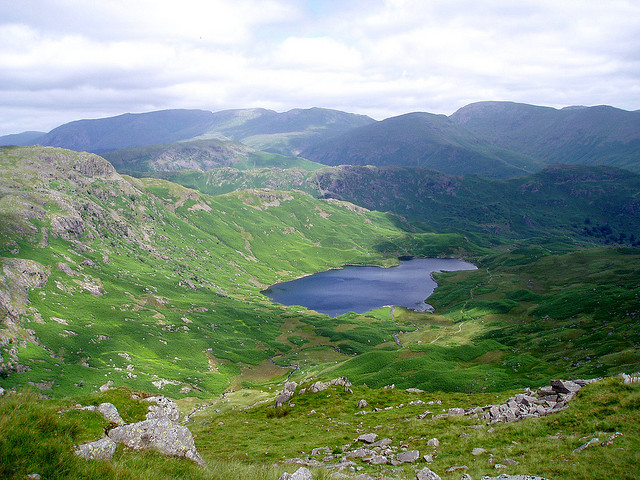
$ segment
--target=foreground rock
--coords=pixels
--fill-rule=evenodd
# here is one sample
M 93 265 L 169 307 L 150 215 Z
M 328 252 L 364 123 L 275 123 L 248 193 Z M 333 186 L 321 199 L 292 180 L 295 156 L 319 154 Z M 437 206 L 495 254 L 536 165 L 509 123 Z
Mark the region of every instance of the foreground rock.
M 117 444 L 107 437 L 101 439 L 93 442 L 78 445 L 75 450 L 75 454 L 89 460 L 110 460 L 113 456 L 116 450 Z
M 427 467 L 424 467 L 424 468 L 416 472 L 416 480 L 441 480 L 441 477 Z
M 111 459 L 116 449 L 116 444 L 121 443 L 134 450 L 153 449 L 163 454 L 167 455 L 183 457 L 204 465 L 203 460 L 196 449 L 192 435 L 188 428 L 176 424 L 179 417 L 178 407 L 173 401 L 161 396 L 144 399 L 155 404 L 149 407 L 145 421 L 124 425 L 116 407 L 111 404 L 102 404 L 96 409 L 104 415 L 106 419 L 121 426 L 111 429 L 106 437 L 97 441 L 80 445 L 76 447 L 75 453 L 83 458 L 107 460 Z

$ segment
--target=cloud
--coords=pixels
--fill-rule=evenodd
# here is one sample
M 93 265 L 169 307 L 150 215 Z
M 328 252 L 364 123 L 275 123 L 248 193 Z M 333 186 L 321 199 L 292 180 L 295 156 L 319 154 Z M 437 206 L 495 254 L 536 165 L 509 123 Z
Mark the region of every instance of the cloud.
M 636 0 L 585 1 L 581 0 L 489 0 L 481 2 L 469 0 L 325 0 L 183 0 L 179 2 L 140 0 L 89 2 L 82 0 L 24 0 L 0 4 L 0 135 L 32 128 L 48 130 L 70 119 L 166 108 L 201 108 L 214 110 L 258 106 L 283 110 L 298 107 L 320 106 L 367 114 L 380 118 L 416 110 L 447 114 L 474 100 L 508 100 L 555 106 L 575 104 L 608 104 L 629 109 L 640 109 L 640 5 Z

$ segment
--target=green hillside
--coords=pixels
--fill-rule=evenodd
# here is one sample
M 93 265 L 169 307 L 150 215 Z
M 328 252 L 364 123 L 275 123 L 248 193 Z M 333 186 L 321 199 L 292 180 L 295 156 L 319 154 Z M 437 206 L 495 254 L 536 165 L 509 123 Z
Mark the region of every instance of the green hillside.
M 139 175 L 144 175 L 148 172 L 169 172 L 187 170 L 193 170 L 206 171 L 211 169 L 231 166 L 238 169 L 273 168 L 301 168 L 305 170 L 315 170 L 323 166 L 298 157 L 287 157 L 282 155 L 255 150 L 243 144 L 237 142 L 218 140 L 194 140 L 162 145 L 143 146 L 131 149 L 117 150 L 103 154 L 103 158 L 107 159 L 120 173 Z

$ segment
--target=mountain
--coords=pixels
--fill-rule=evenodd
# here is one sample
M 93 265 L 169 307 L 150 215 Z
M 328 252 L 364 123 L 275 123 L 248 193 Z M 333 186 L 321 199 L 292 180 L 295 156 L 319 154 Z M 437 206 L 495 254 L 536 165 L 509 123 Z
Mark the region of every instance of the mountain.
M 479 174 L 489 177 L 503 178 L 526 174 L 540 168 L 536 161 L 532 158 L 494 146 L 444 116 L 425 113 L 413 113 L 387 119 L 380 122 L 355 129 L 306 149 L 300 154 L 305 158 L 327 165 L 363 165 L 386 166 L 391 165 L 427 168 L 451 174 Z
M 170 172 L 180 170 L 198 170 L 203 171 L 217 168 L 230 166 L 241 169 L 265 167 L 286 168 L 298 167 L 309 170 L 314 170 L 323 166 L 298 157 L 289 157 L 272 153 L 259 151 L 238 142 L 211 139 L 209 140 L 196 140 L 160 145 L 143 146 L 130 149 L 118 150 L 102 153 L 103 158 L 109 160 L 119 172 L 139 175 L 143 175 L 147 172 Z
M 281 113 L 263 109 L 228 110 L 214 113 L 214 119 L 210 127 L 200 138 L 207 138 L 213 136 L 221 136 L 241 142 L 259 150 L 286 155 L 299 155 L 302 150 L 320 141 L 328 139 L 353 128 L 375 123 L 373 119 L 363 115 L 358 115 L 335 110 L 318 108 L 296 109 Z
M 28 146 L 33 144 L 38 143 L 39 139 L 45 135 L 45 132 L 31 131 L 22 132 L 22 133 L 0 136 L 0 146 L 10 145 L 23 146 Z
M 608 165 L 628 169 L 640 174 L 640 113 L 622 110 L 608 106 L 580 107 L 559 109 L 507 102 L 480 102 L 463 107 L 450 117 L 454 123 L 463 127 L 493 145 L 530 156 L 545 164 L 569 164 Z
M 60 126 L 45 135 L 25 137 L 21 143 L 33 143 L 95 153 L 104 153 L 109 151 L 190 140 L 236 140 L 256 149 L 289 156 L 296 155 L 304 148 L 320 140 L 326 139 L 355 127 L 374 122 L 372 118 L 333 110 L 313 108 L 309 109 L 296 109 L 283 113 L 262 109 L 228 110 L 214 113 L 203 110 L 167 110 L 137 114 L 126 114 L 107 118 L 75 121 Z

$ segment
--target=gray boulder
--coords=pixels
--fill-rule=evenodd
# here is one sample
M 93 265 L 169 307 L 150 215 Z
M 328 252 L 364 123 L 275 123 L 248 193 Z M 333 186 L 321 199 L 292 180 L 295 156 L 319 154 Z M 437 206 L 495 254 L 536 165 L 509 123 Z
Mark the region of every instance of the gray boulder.
M 368 461 L 371 465 L 380 465 L 388 463 L 388 459 L 385 456 L 374 454 Z M 367 461 L 366 459 L 364 460 Z
M 396 455 L 396 460 L 401 463 L 412 463 L 418 460 L 420 456 L 420 454 L 418 450 L 409 450 L 411 451 L 401 452 Z
M 310 471 L 305 467 L 300 467 L 292 474 L 285 472 L 278 480 L 313 480 L 313 477 Z
M 362 409 L 368 406 L 368 402 L 364 399 L 362 399 L 358 401 L 356 406 L 358 409 Z
M 556 393 L 567 394 L 581 390 L 581 385 L 571 381 L 556 380 L 552 380 L 550 383 Z
M 355 440 L 369 444 L 374 442 L 378 436 L 377 434 L 373 433 L 365 433 L 367 434 L 362 434 Z
M 122 443 L 135 450 L 154 449 L 166 455 L 185 457 L 204 466 L 204 462 L 197 451 L 191 433 L 186 427 L 175 425 L 169 417 L 147 419 L 143 421 L 118 427 L 108 431 L 109 438 L 116 443 Z
M 163 396 L 146 397 L 143 401 L 155 403 L 155 405 L 148 406 L 148 411 L 146 415 L 146 420 L 157 419 L 167 417 L 174 422 L 178 421 L 179 417 L 179 410 L 177 405 L 174 401 Z
M 110 460 L 113 456 L 116 450 L 117 445 L 108 436 L 93 442 L 83 444 L 76 446 L 75 454 L 89 460 Z
M 103 403 L 98 406 L 96 410 L 102 414 L 106 420 L 114 423 L 118 425 L 123 425 L 124 422 L 119 413 L 116 407 L 111 403 Z
M 424 468 L 416 472 L 416 480 L 441 480 L 441 477 L 427 467 L 424 467 Z

